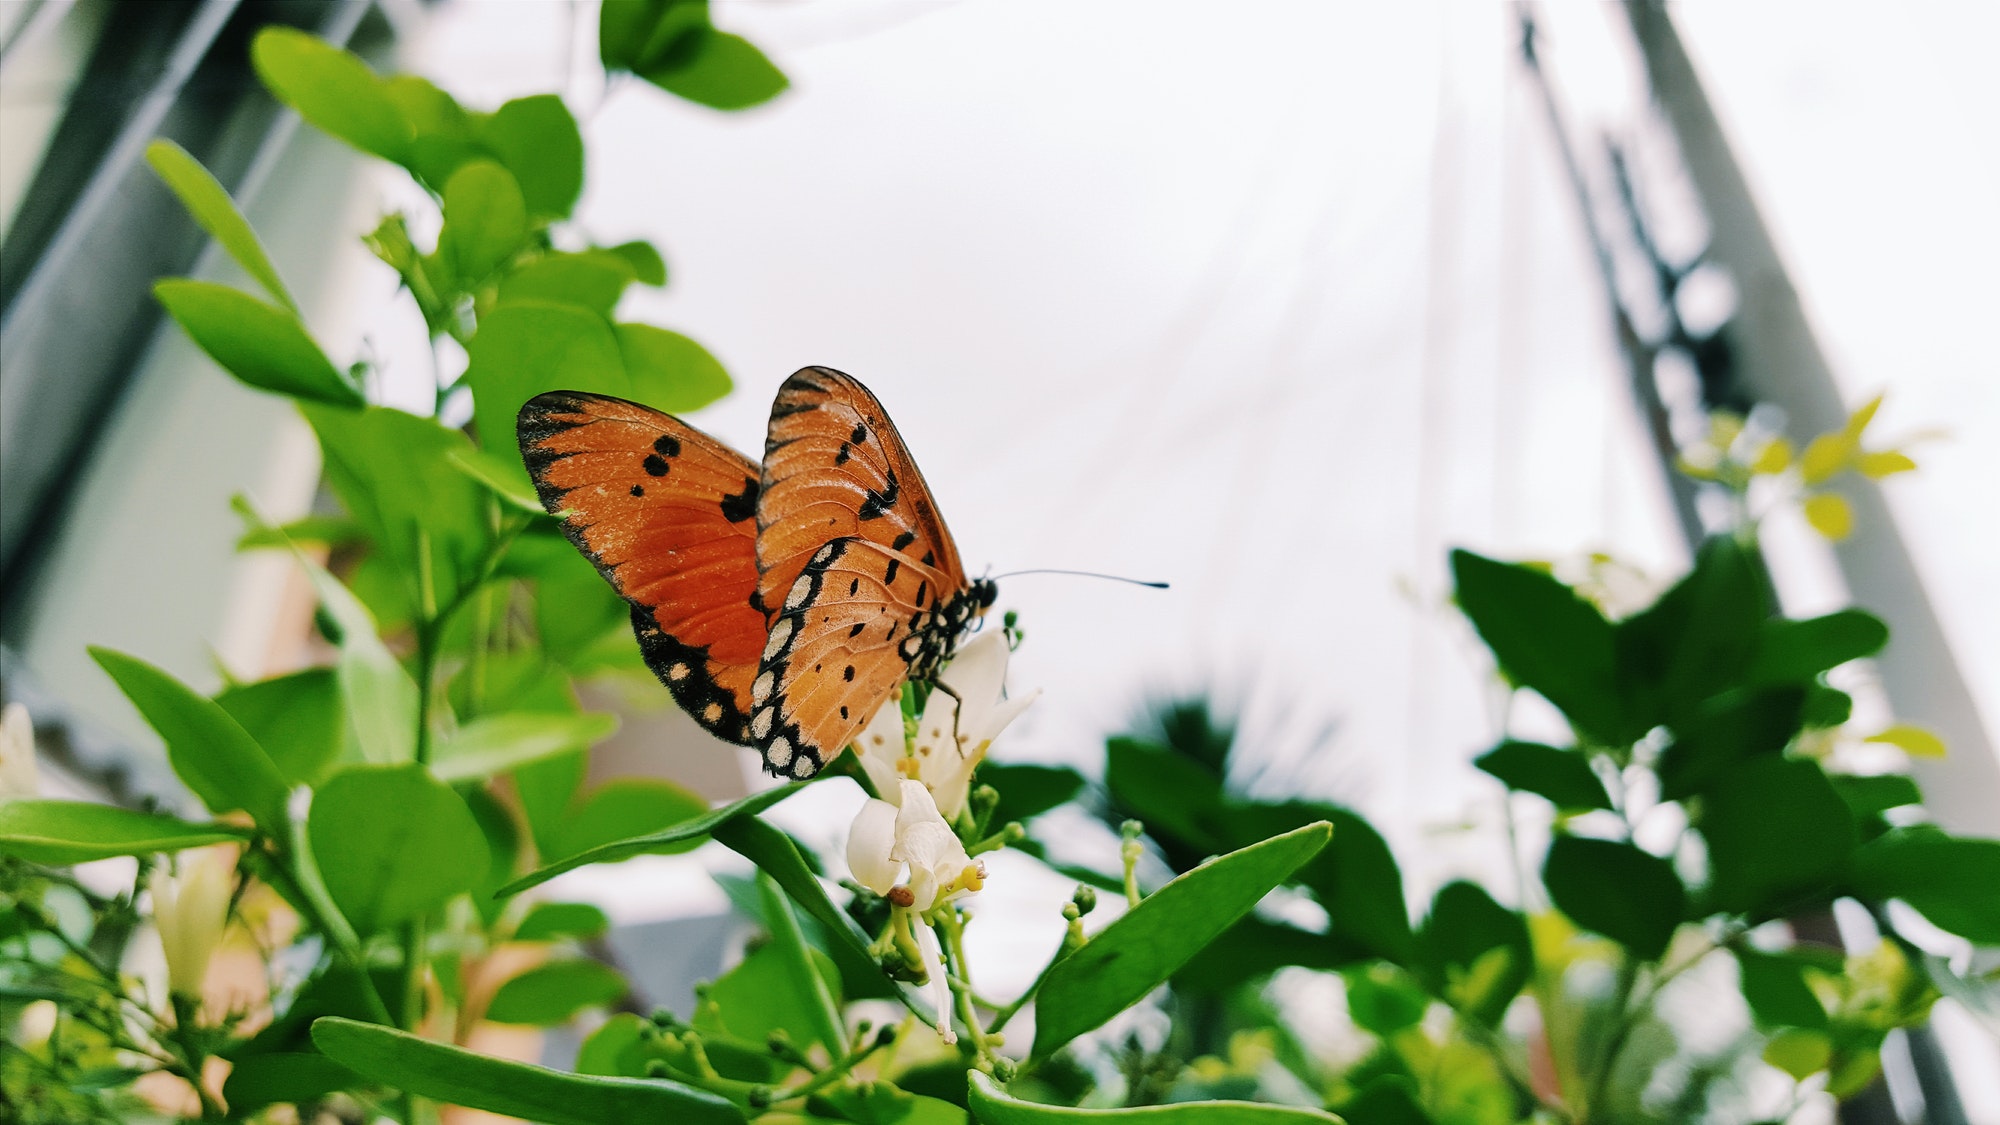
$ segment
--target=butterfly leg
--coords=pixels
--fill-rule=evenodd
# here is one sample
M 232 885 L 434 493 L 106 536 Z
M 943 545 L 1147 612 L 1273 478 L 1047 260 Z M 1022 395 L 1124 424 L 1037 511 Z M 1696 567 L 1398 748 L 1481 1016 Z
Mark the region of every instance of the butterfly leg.
M 940 681 L 935 681 L 930 685 L 933 691 L 947 695 L 954 700 L 953 717 L 953 744 L 960 757 L 964 758 L 965 752 L 959 727 L 959 718 L 962 712 L 964 701 L 950 686 Z

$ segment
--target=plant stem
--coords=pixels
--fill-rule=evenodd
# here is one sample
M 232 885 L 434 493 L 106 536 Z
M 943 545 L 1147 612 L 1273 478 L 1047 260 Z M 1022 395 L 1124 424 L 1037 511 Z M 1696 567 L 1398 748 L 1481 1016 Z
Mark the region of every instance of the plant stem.
M 972 1002 L 969 965 L 964 951 L 963 938 L 963 920 L 955 905 L 946 904 L 936 915 L 945 936 L 945 953 L 953 972 L 947 974 L 947 984 L 955 999 L 959 1017 L 966 1029 L 982 1069 L 989 1069 L 992 1063 L 992 1053 L 987 1038 L 983 1032 Z
M 837 1005 L 815 966 L 798 921 L 782 890 L 771 876 L 759 870 L 757 880 L 763 903 L 766 922 L 780 948 L 785 952 L 794 988 L 809 1000 L 808 1007 L 818 1025 L 815 1029 L 826 1045 L 829 1055 L 837 1057 L 846 1044 L 844 1021 Z

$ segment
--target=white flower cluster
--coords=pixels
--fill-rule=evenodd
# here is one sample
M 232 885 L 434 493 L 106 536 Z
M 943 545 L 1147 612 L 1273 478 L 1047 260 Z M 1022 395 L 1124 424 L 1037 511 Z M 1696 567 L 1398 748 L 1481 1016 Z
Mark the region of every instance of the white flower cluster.
M 938 1013 L 938 1031 L 948 1044 L 956 1040 L 950 1025 L 950 998 L 936 933 L 920 917 L 938 905 L 982 888 L 985 868 L 971 858 L 952 825 L 966 808 L 972 775 L 999 733 L 1039 695 L 1039 690 L 1009 700 L 1003 694 L 1009 647 L 1003 634 L 995 630 L 972 638 L 943 672 L 912 737 L 907 736 L 899 699 L 885 702 L 854 742 L 859 761 L 882 799 L 870 799 L 852 823 L 847 848 L 848 865 L 857 881 L 889 899 L 895 911 L 908 911 L 920 920 L 913 930 Z

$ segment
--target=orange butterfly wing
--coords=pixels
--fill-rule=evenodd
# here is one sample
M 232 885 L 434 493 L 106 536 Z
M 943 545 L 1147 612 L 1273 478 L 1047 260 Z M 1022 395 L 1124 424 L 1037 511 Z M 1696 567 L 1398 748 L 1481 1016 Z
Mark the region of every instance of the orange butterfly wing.
M 784 383 L 772 408 L 759 498 L 757 547 L 761 598 L 772 618 L 751 697 L 750 741 L 764 752 L 767 770 L 784 776 L 809 777 L 840 751 L 905 677 L 931 678 L 966 626 L 993 601 L 991 582 L 968 583 L 955 546 L 921 474 L 879 401 L 856 380 L 835 370 L 809 366 Z
M 758 585 L 756 513 L 761 485 L 759 467 L 750 459 L 666 414 L 624 400 L 582 392 L 558 391 L 535 396 L 519 411 L 517 432 L 523 456 L 545 508 L 562 520 L 563 531 L 632 608 L 633 625 L 645 661 L 691 717 L 718 737 L 747 744 L 752 689 L 766 637 L 766 615 L 756 601 Z

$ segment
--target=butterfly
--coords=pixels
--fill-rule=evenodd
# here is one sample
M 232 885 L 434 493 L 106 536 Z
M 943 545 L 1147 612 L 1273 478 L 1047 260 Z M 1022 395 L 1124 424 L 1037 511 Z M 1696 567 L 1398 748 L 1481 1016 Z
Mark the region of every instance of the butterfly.
M 715 736 L 760 750 L 768 773 L 801 780 L 816 775 L 906 680 L 932 681 L 965 632 L 994 603 L 998 590 L 991 579 L 968 580 L 952 537 L 918 468 L 878 400 L 857 379 L 826 367 L 806 367 L 786 379 L 772 404 L 762 465 L 668 414 L 622 399 L 576 391 L 549 391 L 526 402 L 517 419 L 518 444 L 544 507 L 629 606 L 642 657 L 685 711 Z

